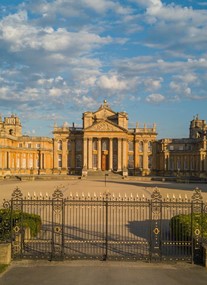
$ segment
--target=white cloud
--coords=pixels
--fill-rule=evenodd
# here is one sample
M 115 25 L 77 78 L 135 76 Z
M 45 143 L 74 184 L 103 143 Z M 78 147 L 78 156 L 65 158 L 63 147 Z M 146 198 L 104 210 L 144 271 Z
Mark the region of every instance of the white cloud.
M 100 88 L 112 90 L 126 90 L 128 88 L 127 83 L 123 80 L 119 79 L 117 75 L 113 75 L 109 76 L 103 75 L 97 81 L 97 86 L 101 87 Z
M 112 40 L 109 36 L 105 37 L 100 37 L 99 35 L 82 30 L 78 32 L 70 32 L 63 28 L 59 28 L 55 30 L 51 27 L 44 28 L 40 27 L 36 27 L 32 25 L 28 19 L 26 11 L 22 11 L 17 14 L 6 16 L 0 23 L 0 39 L 4 41 L 10 45 L 10 50 L 14 52 L 20 51 L 29 48 L 35 50 L 43 50 L 51 52 L 60 52 L 64 51 L 68 53 L 72 51 L 75 55 L 81 52 L 91 51 L 90 50 L 98 45 L 109 44 Z
M 165 101 L 165 96 L 164 96 L 160 94 L 151 94 L 146 97 L 146 101 L 150 103 L 160 103 L 164 101 Z
M 151 91 L 160 89 L 163 81 L 163 78 L 153 79 L 151 78 L 149 78 L 145 80 L 144 83 L 146 87 L 147 90 Z

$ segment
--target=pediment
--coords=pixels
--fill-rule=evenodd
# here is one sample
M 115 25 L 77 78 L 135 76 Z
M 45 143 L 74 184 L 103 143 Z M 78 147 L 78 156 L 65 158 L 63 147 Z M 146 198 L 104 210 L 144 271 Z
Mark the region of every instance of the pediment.
M 96 123 L 84 130 L 87 131 L 91 131 L 108 132 L 122 132 L 126 131 L 125 129 L 115 125 L 107 121 L 103 121 Z
M 93 113 L 95 118 L 98 119 L 107 119 L 107 118 L 115 115 L 116 113 L 111 110 L 106 108 L 101 108 L 103 109 L 100 109 L 97 111 Z

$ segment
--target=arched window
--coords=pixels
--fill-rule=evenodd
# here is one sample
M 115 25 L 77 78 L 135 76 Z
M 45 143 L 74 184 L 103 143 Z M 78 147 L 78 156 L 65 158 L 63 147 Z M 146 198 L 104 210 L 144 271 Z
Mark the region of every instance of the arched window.
M 143 152 L 143 142 L 141 140 L 139 143 L 139 152 Z
M 60 139 L 58 142 L 58 150 L 62 150 L 62 141 Z
M 128 143 L 129 147 L 129 151 L 131 152 L 134 151 L 134 142 L 133 141 L 129 141 Z

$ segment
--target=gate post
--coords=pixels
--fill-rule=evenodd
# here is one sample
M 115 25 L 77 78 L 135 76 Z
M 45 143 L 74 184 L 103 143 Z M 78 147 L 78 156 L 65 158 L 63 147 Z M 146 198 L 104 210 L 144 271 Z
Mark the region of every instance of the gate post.
M 62 260 L 64 257 L 64 207 L 63 194 L 62 192 L 58 187 L 54 192 L 52 196 L 52 241 L 51 256 L 51 260 L 53 259 L 58 260 Z
M 162 256 L 161 249 L 161 230 L 162 210 L 162 197 L 158 188 L 156 187 L 155 187 L 151 196 L 151 209 L 150 218 L 151 222 L 150 249 L 150 260 L 153 261 L 160 261 Z
M 192 206 L 191 217 L 191 228 L 192 248 L 192 263 L 202 263 L 202 249 L 203 231 L 203 227 L 204 217 L 203 212 L 204 214 L 204 209 L 203 198 L 201 194 L 201 190 L 197 187 L 194 189 L 194 193 L 192 196 L 192 202 L 191 208 Z
M 22 257 L 24 240 L 23 233 L 23 222 L 22 218 L 23 208 L 23 195 L 21 191 L 17 186 L 13 193 L 12 193 L 10 214 L 11 216 L 11 236 L 12 252 L 12 256 L 15 257 Z M 17 218 L 15 219 L 13 215 L 16 211 L 19 212 L 20 212 L 19 218 Z

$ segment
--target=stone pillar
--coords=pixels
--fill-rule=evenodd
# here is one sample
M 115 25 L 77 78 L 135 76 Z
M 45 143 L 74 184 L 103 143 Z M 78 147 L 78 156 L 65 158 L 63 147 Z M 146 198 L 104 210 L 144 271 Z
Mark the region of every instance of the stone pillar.
M 126 156 L 127 152 L 127 140 L 125 139 L 123 139 L 123 145 L 122 143 L 123 148 L 123 152 L 122 163 L 122 169 L 124 169 L 128 168 L 127 155 Z
M 7 264 L 7 265 L 11 263 L 11 243 L 3 243 L 1 244 L 0 245 L 0 264 Z
M 143 149 L 143 169 L 144 171 L 148 171 L 148 141 L 146 140 L 144 140 Z M 165 165 L 165 160 L 164 163 Z
M 113 168 L 113 140 L 111 137 L 109 140 L 109 170 L 112 170 Z
M 62 168 L 66 173 L 67 165 L 67 140 L 65 139 L 63 140 L 62 141 Z
M 98 138 L 98 148 L 97 146 L 98 150 L 98 170 L 101 170 L 101 138 Z
M 54 155 L 53 162 L 53 168 L 56 169 L 58 168 L 58 151 L 57 153 L 58 145 L 58 141 L 56 140 L 54 140 L 53 157 Z
M 122 164 L 122 142 L 120 138 L 118 138 L 118 171 L 121 171 L 122 170 L 122 166 L 121 168 Z
M 87 153 L 88 147 L 88 142 L 87 138 L 84 138 L 83 141 L 83 167 L 87 169 L 88 169 L 88 161 L 87 156 L 88 158 L 88 151 Z
M 37 165 L 36 162 L 36 153 L 33 153 L 33 169 L 35 169 Z
M 138 167 L 139 162 L 138 159 L 138 140 L 135 140 L 134 151 L 134 161 L 135 169 L 139 168 Z
M 89 138 L 88 145 L 88 168 L 91 169 L 92 169 L 92 138 Z

